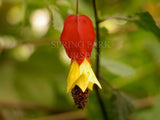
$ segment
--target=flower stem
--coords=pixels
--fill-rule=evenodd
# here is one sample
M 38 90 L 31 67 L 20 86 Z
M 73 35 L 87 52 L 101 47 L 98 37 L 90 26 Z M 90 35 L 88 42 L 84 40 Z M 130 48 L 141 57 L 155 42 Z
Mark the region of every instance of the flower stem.
M 97 53 L 96 56 L 96 74 L 98 81 L 100 78 L 100 41 L 99 26 L 99 22 L 97 13 L 96 0 L 92 0 L 93 4 L 95 18 L 96 30 L 97 45 L 96 48 Z M 108 117 L 104 104 L 100 94 L 99 91 L 98 87 L 95 87 L 96 94 L 101 108 L 103 114 L 104 120 L 109 120 Z
M 107 20 L 114 19 L 120 20 L 131 21 L 136 21 L 138 19 L 134 18 L 130 18 L 117 16 L 110 16 L 112 17 L 107 17 L 98 21 L 99 23 L 103 22 Z
M 78 15 L 78 0 L 77 0 L 76 5 L 76 15 Z

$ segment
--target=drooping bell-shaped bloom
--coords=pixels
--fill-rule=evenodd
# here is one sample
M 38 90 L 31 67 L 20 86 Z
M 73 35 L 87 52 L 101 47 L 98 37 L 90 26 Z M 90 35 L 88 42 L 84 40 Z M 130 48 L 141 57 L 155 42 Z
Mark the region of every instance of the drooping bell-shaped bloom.
M 95 39 L 95 34 L 92 22 L 87 16 L 83 15 L 71 15 L 66 18 L 64 24 L 64 28 L 61 37 L 61 41 L 65 49 L 67 54 L 72 60 L 70 72 L 67 81 L 67 92 L 72 92 L 72 96 L 74 96 L 74 88 L 78 88 L 76 87 L 77 85 L 80 89 L 82 94 L 88 89 L 92 90 L 94 84 L 98 85 L 101 89 L 101 86 L 94 73 L 91 67 L 90 60 L 90 58 L 93 46 Z M 80 108 L 82 107 L 83 109 L 84 105 L 81 105 Z

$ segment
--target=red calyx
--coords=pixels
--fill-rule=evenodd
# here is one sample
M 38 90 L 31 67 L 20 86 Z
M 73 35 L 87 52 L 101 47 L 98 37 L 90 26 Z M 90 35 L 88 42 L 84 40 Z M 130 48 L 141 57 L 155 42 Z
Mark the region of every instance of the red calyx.
M 95 34 L 92 22 L 89 17 L 88 17 L 84 15 L 71 15 L 66 18 L 64 24 L 64 28 L 61 37 L 61 41 L 68 55 L 71 59 L 75 59 L 78 63 L 79 65 L 83 62 L 84 58 L 87 58 L 90 62 L 89 58 L 91 55 L 92 50 L 95 39 Z

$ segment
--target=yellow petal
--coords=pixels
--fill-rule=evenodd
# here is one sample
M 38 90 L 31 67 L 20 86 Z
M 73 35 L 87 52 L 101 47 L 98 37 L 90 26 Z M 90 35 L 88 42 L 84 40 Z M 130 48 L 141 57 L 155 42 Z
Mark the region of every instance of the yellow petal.
M 79 78 L 80 74 L 80 67 L 78 63 L 77 64 L 76 60 L 73 60 L 70 71 L 68 76 L 67 83 L 67 92 L 71 92 L 71 89 L 75 86 L 73 86 L 77 79 Z
M 93 88 L 93 84 L 95 84 L 100 88 L 102 88 L 94 73 L 92 69 L 90 64 L 86 58 L 82 64 L 81 63 L 80 70 L 80 74 L 86 74 L 87 77 L 90 84 L 88 87 L 88 88 L 92 90 Z
M 91 91 L 93 89 L 93 85 L 95 84 L 100 88 L 102 88 L 93 71 L 90 64 L 87 59 L 84 59 L 83 63 L 79 66 L 79 65 L 76 60 L 73 60 L 69 74 L 67 81 L 67 92 L 71 92 L 71 90 L 75 87 L 73 86 L 78 85 L 80 89 L 84 92 L 88 87 Z
M 75 84 L 76 85 L 78 85 L 80 89 L 81 89 L 84 93 L 87 88 L 89 83 L 87 76 L 86 75 L 86 74 L 82 74 L 78 79 Z
M 94 83 L 90 82 L 89 82 L 88 87 L 92 92 L 93 88 Z

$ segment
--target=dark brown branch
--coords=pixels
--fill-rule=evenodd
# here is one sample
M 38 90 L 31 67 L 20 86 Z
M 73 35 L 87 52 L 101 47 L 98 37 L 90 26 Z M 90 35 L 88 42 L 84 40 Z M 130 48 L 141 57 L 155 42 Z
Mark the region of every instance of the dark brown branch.
M 41 118 L 35 119 L 31 119 L 34 120 L 85 120 L 86 119 L 86 115 L 85 115 L 84 111 L 78 111 L 74 112 L 68 112 L 55 115 Z
M 24 110 L 33 110 L 38 111 L 36 110 L 41 111 L 42 111 L 50 113 L 60 113 L 68 111 L 71 111 L 69 110 L 64 110 L 58 109 L 54 109 L 50 107 L 48 107 L 41 105 L 29 103 L 22 103 L 10 102 L 6 102 L 0 101 L 0 105 L 1 109 L 7 108 L 8 109 L 12 108 L 16 108 Z
M 134 101 L 134 105 L 135 109 L 142 109 L 152 107 L 154 106 L 156 99 L 155 95 L 154 97 L 150 97 L 136 100 Z
M 112 17 L 107 17 L 98 21 L 98 23 L 104 22 L 104 21 L 112 19 L 122 20 L 129 21 L 134 21 L 138 19 L 134 18 L 130 18 L 117 16 L 110 16 Z
M 0 46 L 0 52 L 5 51 L 12 49 L 13 49 L 22 45 L 25 45 L 30 44 L 35 46 L 33 47 L 38 47 L 36 48 L 43 46 L 48 45 L 59 47 L 58 45 L 61 45 L 59 41 L 58 40 L 54 40 L 49 38 L 43 38 L 45 39 L 32 40 L 28 40 L 20 42 L 17 42 L 15 46 L 12 47 Z
M 0 107 L 0 120 L 7 120 L 6 116 L 5 115 L 3 112 L 3 111 Z
M 96 57 L 96 74 L 98 81 L 100 78 L 100 70 L 99 72 L 100 68 L 100 37 L 99 30 L 98 17 L 97 13 L 96 0 L 92 0 L 93 2 L 94 13 L 95 17 L 96 31 L 97 44 L 96 49 L 97 52 Z M 101 108 L 104 119 L 104 120 L 108 120 L 107 112 L 106 111 L 105 106 L 101 97 L 99 91 L 98 87 L 96 85 L 95 89 L 98 100 Z

